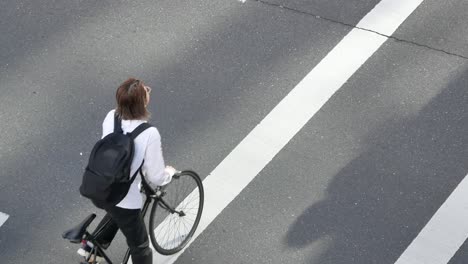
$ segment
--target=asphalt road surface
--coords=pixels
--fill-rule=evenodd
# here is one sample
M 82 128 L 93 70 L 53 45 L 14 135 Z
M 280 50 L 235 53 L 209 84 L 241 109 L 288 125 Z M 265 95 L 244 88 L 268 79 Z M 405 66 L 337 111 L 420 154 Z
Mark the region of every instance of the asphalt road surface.
M 61 233 L 79 222 L 92 211 L 104 215 L 78 194 L 81 175 L 94 142 L 100 137 L 102 119 L 115 106 L 114 95 L 117 85 L 130 76 L 138 77 L 153 88 L 151 105 L 152 121 L 161 133 L 166 163 L 181 169 L 191 168 L 206 178 L 289 92 L 335 48 L 380 1 L 376 0 L 248 0 L 244 3 L 235 0 L 203 1 L 158 0 L 154 1 L 101 0 L 22 1 L 4 0 L 0 2 L 0 124 L 0 255 L 1 263 L 78 263 L 77 247 L 61 239 Z M 175 263 L 261 263 L 380 264 L 395 263 L 468 173 L 468 2 L 461 0 L 424 0 L 383 44 L 309 120 L 185 251 Z M 126 250 L 124 238 L 119 234 L 109 251 L 116 263 Z M 468 242 L 455 252 L 448 264 L 468 264 Z M 468 221 L 455 227 L 466 233 Z M 438 251 L 427 251 L 427 255 L 437 257 Z M 451 210 L 449 216 L 456 215 L 464 210 Z

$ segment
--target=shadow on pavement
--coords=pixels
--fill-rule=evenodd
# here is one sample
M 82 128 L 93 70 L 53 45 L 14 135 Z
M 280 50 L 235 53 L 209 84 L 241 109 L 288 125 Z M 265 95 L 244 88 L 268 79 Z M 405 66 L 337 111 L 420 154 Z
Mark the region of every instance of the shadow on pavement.
M 174 142 L 165 154 L 167 160 L 192 161 L 204 170 L 199 174 L 207 174 L 238 142 L 252 128 L 245 124 L 239 125 L 241 117 L 249 120 L 252 127 L 272 108 L 303 76 L 300 71 L 291 76 L 286 65 L 298 65 L 293 59 L 302 58 L 305 52 L 313 58 L 312 65 L 320 60 L 349 29 L 321 21 L 310 23 L 314 18 L 306 17 L 285 16 L 281 10 L 268 9 L 263 16 L 253 7 L 241 12 L 233 8 L 235 12 L 219 19 L 224 22 L 209 26 L 214 29 L 199 37 L 200 45 L 193 49 L 178 52 L 171 63 L 148 68 L 135 74 L 153 85 L 159 89 L 153 113 L 163 136 L 163 145 Z M 4 177 L 9 177 L 8 184 L 0 186 L 1 194 L 0 209 L 11 214 L 11 218 L 0 230 L 0 254 L 4 263 L 64 263 L 76 258 L 74 245 L 69 245 L 60 236 L 61 232 L 74 225 L 96 208 L 79 196 L 78 189 L 88 153 L 100 133 L 102 119 L 113 104 L 115 87 L 105 85 L 119 83 L 123 73 L 114 72 L 120 65 L 110 69 L 101 69 L 109 75 L 93 72 L 92 68 L 75 68 L 71 65 L 63 65 L 63 69 L 52 79 L 38 77 L 34 71 L 29 77 L 37 86 L 42 88 L 37 97 L 41 96 L 41 103 L 31 96 L 25 97 L 41 106 L 47 104 L 47 113 L 40 112 L 13 96 L 4 98 L 17 103 L 10 113 L 26 109 L 34 114 L 23 115 L 8 127 L 11 136 L 16 136 L 12 131 L 26 131 L 15 142 L 13 151 L 5 152 L 0 162 Z M 22 29 L 25 35 L 11 36 L 11 43 L 21 42 L 28 33 L 39 31 L 47 38 L 62 25 L 58 23 L 42 23 L 38 20 Z M 31 51 L 29 46 L 17 48 L 15 56 L 6 55 L 6 59 L 12 63 L 20 63 Z M 31 49 L 52 48 L 38 35 L 31 35 L 34 42 Z M 157 64 L 157 59 L 139 54 L 136 59 Z M 216 139 L 212 134 L 223 128 L 230 133 Z M 189 137 L 199 140 L 204 148 L 197 148 L 197 144 L 185 140 Z M 28 88 L 20 82 L 15 94 Z M 63 17 L 62 26 L 68 26 L 68 21 Z M 125 57 L 134 52 L 127 54 L 112 54 Z M 304 19 L 307 23 L 292 23 Z M 258 112 L 248 112 L 253 106 Z M 311 32 L 314 27 L 319 28 L 318 32 Z M 37 30 L 43 26 L 48 30 Z M 236 114 L 240 117 L 229 119 Z M 102 11 L 98 8 L 92 12 Z
M 352 161 L 335 176 L 326 190 L 326 199 L 309 207 L 291 226 L 285 238 L 285 244 L 291 248 L 303 248 L 320 239 L 331 239 L 330 246 L 318 256 L 313 256 L 309 263 L 333 264 L 394 263 L 400 255 L 468 172 L 468 70 L 453 81 L 434 98 L 413 118 L 390 121 L 368 134 L 366 145 L 370 146 L 368 150 Z

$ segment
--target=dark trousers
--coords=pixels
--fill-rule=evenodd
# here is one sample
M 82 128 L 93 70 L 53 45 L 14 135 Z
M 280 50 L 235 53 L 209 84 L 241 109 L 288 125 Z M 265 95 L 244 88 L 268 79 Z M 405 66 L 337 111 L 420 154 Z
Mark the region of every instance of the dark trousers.
M 140 209 L 125 209 L 114 206 L 105 210 L 107 213 L 99 224 L 96 230 L 104 225 L 104 229 L 98 239 L 97 237 L 97 242 L 106 248 L 108 247 L 114 238 L 118 230 L 120 229 L 126 238 L 132 259 L 133 264 L 152 264 L 152 252 L 149 246 L 149 241 L 144 222 Z

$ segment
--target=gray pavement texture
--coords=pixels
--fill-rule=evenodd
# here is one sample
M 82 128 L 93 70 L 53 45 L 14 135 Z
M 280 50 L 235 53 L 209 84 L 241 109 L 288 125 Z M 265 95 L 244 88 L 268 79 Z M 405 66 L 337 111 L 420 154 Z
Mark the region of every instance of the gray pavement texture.
M 376 4 L 380 2 L 379 0 L 346 1 L 334 0 L 261 0 L 257 0 L 259 1 L 279 6 L 285 8 L 295 10 L 302 13 L 306 13 L 311 15 L 320 17 L 323 19 L 328 19 L 340 23 L 352 25 L 356 25 Z
M 78 194 L 81 173 L 93 144 L 99 137 L 102 118 L 114 105 L 114 92 L 119 83 L 129 76 L 141 78 L 153 87 L 152 119 L 161 132 L 166 161 L 178 168 L 193 168 L 206 176 L 294 86 L 327 54 L 378 1 L 334 1 L 276 0 L 239 2 L 232 0 L 222 0 L 217 2 L 168 0 L 156 1 L 8 1 L 0 1 L 0 57 L 0 122 L 4 125 L 0 142 L 0 210 L 11 217 L 0 229 L 0 256 L 3 263 L 70 263 L 78 260 L 75 246 L 61 240 L 60 234 L 96 209 Z M 176 263 L 393 263 L 468 171 L 468 117 L 467 60 L 459 56 L 468 56 L 464 1 L 439 1 L 426 0 L 393 36 L 405 41 L 389 40 L 347 83 L 187 250 Z M 126 248 L 120 235 L 110 249 L 116 260 Z M 453 263 L 468 263 L 465 244 L 454 258 Z
M 468 33 L 468 20 L 466 16 L 468 9 L 466 1 L 460 0 L 441 1 L 429 0 L 425 0 L 421 6 L 414 13 L 400 28 L 394 35 L 395 37 L 410 41 L 436 49 L 441 50 L 468 58 L 468 44 L 466 40 Z
M 468 117 L 464 106 L 468 101 L 468 93 L 464 85 L 468 77 L 466 61 L 395 42 L 390 41 L 373 56 L 277 156 L 215 221 L 210 229 L 202 235 L 181 259 L 180 263 L 394 263 L 399 256 L 468 171 L 466 160 L 468 154 L 467 141 Z M 417 66 L 421 58 L 427 61 L 425 70 Z M 383 72 L 381 63 L 389 66 Z M 427 72 L 436 73 L 429 78 Z

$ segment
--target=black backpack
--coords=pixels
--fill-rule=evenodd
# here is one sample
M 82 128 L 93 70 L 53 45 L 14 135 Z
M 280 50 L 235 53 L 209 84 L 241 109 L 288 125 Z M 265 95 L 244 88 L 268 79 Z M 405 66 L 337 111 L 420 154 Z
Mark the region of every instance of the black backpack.
M 114 131 L 97 142 L 93 148 L 89 158 L 88 164 L 83 175 L 80 191 L 81 195 L 90 199 L 99 208 L 105 208 L 118 204 L 127 194 L 131 185 L 139 172 L 140 173 L 144 160 L 136 172 L 130 178 L 130 171 L 134 153 L 134 139 L 142 132 L 152 126 L 147 123 L 141 124 L 130 133 L 124 134 L 121 125 L 121 119 L 115 114 L 114 121 Z

